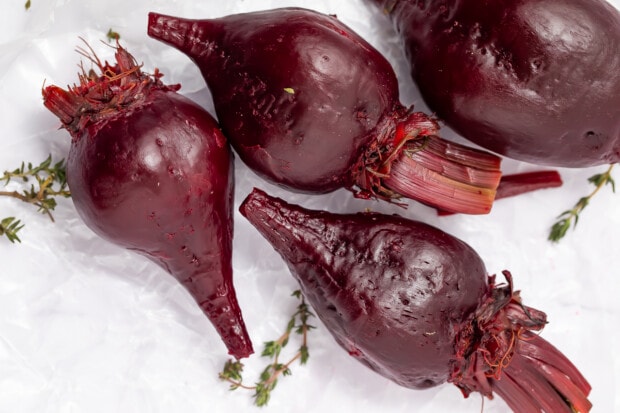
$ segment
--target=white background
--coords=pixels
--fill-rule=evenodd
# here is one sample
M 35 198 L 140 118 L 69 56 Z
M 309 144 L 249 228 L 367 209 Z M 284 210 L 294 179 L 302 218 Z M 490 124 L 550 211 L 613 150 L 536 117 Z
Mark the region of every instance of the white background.
M 208 321 L 186 292 L 156 265 L 95 237 L 77 216 L 70 200 L 59 200 L 54 223 L 15 199 L 1 198 L 0 217 L 15 216 L 26 222 L 19 245 L 0 238 L 0 413 L 31 412 L 187 412 L 255 411 L 250 392 L 231 392 L 216 376 L 227 358 L 225 349 Z M 565 186 L 497 202 L 490 215 L 437 217 L 428 207 L 413 203 L 406 211 L 384 203 L 354 200 L 346 190 L 315 197 L 291 194 L 263 182 L 236 161 L 236 206 L 254 186 L 308 207 L 349 213 L 367 208 L 423 220 L 460 237 L 474 247 L 484 259 L 491 274 L 510 269 L 526 304 L 546 312 L 550 321 L 542 335 L 569 356 L 591 382 L 594 412 L 620 411 L 619 305 L 620 195 L 604 189 L 582 215 L 577 229 L 555 246 L 546 240 L 553 218 L 593 188 L 585 179 L 606 167 L 561 171 Z M 308 1 L 284 0 L 189 1 L 147 0 L 33 0 L 31 9 L 25 12 L 23 0 L 3 0 L 0 18 L 0 172 L 18 167 L 22 160 L 40 162 L 51 152 L 57 160 L 67 155 L 69 135 L 42 105 L 41 88 L 44 83 L 63 86 L 77 82 L 79 36 L 86 38 L 102 58 L 112 59 L 112 50 L 100 43 L 110 27 L 121 34 L 123 44 L 149 71 L 158 66 L 166 82 L 183 84 L 182 92 L 212 112 L 211 98 L 198 71 L 184 55 L 146 36 L 147 12 L 152 10 L 187 17 L 206 18 L 275 7 L 308 6 Z M 281 380 L 265 412 L 480 412 L 482 399 L 475 395 L 465 400 L 452 384 L 420 392 L 402 388 L 371 372 L 342 351 L 321 324 L 310 336 L 310 361 L 305 367 L 293 366 L 293 375 Z M 249 331 L 258 352 L 263 342 L 278 337 L 297 303 L 289 294 L 298 287 L 279 257 L 236 211 L 234 251 L 235 285 Z M 387 19 L 361 0 L 314 0 L 313 9 L 336 15 L 381 51 L 394 66 L 400 79 L 402 103 L 426 110 L 410 80 L 401 49 Z M 257 354 L 246 361 L 246 377 L 251 384 L 265 364 Z M 503 167 L 506 172 L 536 170 L 535 166 L 505 159 Z M 507 406 L 500 399 L 484 402 L 484 412 L 507 412 Z M 446 128 L 442 129 L 444 137 L 459 139 Z

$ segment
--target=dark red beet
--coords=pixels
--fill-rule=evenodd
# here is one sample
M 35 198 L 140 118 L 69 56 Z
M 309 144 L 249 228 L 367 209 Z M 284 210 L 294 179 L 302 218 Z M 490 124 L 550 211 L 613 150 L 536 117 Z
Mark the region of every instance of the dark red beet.
M 511 273 L 504 271 L 508 284 L 496 285 L 494 276 L 488 277 L 483 262 L 476 252 L 465 243 L 434 227 L 400 217 L 369 213 L 343 215 L 307 210 L 254 190 L 241 205 L 240 211 L 283 257 L 316 313 L 340 345 L 351 355 L 378 373 L 405 387 L 421 389 L 449 382 L 459 387 L 465 396 L 477 391 L 490 398 L 497 393 L 514 411 L 522 413 L 589 411 L 591 406 L 587 398 L 591 387 L 570 361 L 536 333 L 546 324 L 546 314 L 523 305 L 518 292 L 513 291 Z
M 500 157 L 459 145 L 447 143 L 437 136 L 439 127 L 433 119 L 422 113 L 409 111 L 398 101 L 398 81 L 390 64 L 378 51 L 334 17 L 299 8 L 288 8 L 226 16 L 216 19 L 192 20 L 150 13 L 148 34 L 181 50 L 197 64 L 212 94 L 219 122 L 241 159 L 258 174 L 289 189 L 311 193 L 325 193 L 342 187 L 349 188 L 357 187 L 359 197 L 378 197 L 390 199 L 404 196 L 451 211 L 470 213 L 488 213 L 500 178 Z
M 102 75 L 82 73 L 79 84 L 66 91 L 54 85 L 43 89 L 44 105 L 59 118 L 73 138 L 67 162 L 67 178 L 74 204 L 83 221 L 101 237 L 147 257 L 165 269 L 184 285 L 211 321 L 232 355 L 238 358 L 249 356 L 253 351 L 240 311 L 232 281 L 232 252 L 233 158 L 226 140 L 212 116 L 197 104 L 177 93 L 179 85 L 167 86 L 160 81 L 161 74 L 149 75 L 142 73 L 132 56 L 119 45 L 116 51 L 116 64 L 101 63 L 96 57 L 86 54 L 100 69 Z
M 370 0 L 388 13 L 401 36 L 411 67 L 412 75 L 429 107 L 442 119 L 464 137 L 488 149 L 516 159 L 538 164 L 572 167 L 583 167 L 620 161 L 620 27 L 620 13 L 605 0 L 474 0 L 470 1 L 398 0 Z

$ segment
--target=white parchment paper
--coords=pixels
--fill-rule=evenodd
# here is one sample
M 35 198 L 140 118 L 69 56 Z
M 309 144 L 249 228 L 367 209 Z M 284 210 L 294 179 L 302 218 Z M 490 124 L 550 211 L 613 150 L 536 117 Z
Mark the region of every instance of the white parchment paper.
M 72 413 L 77 412 L 255 412 L 250 392 L 232 391 L 216 377 L 227 358 L 225 349 L 210 324 L 186 292 L 160 268 L 142 258 L 97 238 L 79 219 L 70 200 L 61 199 L 55 213 L 56 223 L 16 200 L 0 196 L 0 218 L 13 215 L 26 223 L 19 245 L 0 237 L 0 412 Z M 619 356 L 620 294 L 620 195 L 604 189 L 581 216 L 577 229 L 556 246 L 545 239 L 554 218 L 593 188 L 586 179 L 606 168 L 560 169 L 565 186 L 497 202 L 489 216 L 452 216 L 439 218 L 427 207 L 412 203 L 407 210 L 383 203 L 354 200 L 346 190 L 315 197 L 292 194 L 264 182 L 236 161 L 236 206 L 255 186 L 307 207 L 343 212 L 359 211 L 366 208 L 423 220 L 465 240 L 483 256 L 490 274 L 510 269 L 526 304 L 546 312 L 550 321 L 542 335 L 569 356 L 591 382 L 594 412 L 620 412 L 620 360 Z M 101 58 L 112 59 L 112 50 L 100 43 L 110 28 L 120 33 L 122 43 L 149 70 L 159 67 L 166 82 L 183 84 L 182 92 L 212 112 L 211 97 L 196 67 L 182 54 L 146 36 L 147 11 L 204 18 L 284 6 L 301 6 L 336 15 L 381 51 L 394 66 L 400 79 L 402 102 L 426 110 L 410 80 L 402 51 L 389 22 L 362 0 L 233 0 L 229 1 L 137 0 L 33 0 L 28 12 L 21 0 L 3 0 L 0 16 L 0 172 L 17 167 L 24 160 L 40 163 L 50 152 L 56 160 L 66 156 L 69 146 L 68 132 L 59 129 L 59 121 L 42 106 L 41 89 L 44 83 L 64 86 L 76 82 L 80 57 L 74 50 L 81 36 L 94 46 Z M 483 400 L 475 395 L 465 400 L 452 384 L 423 391 L 406 390 L 369 371 L 339 348 L 322 325 L 309 336 L 310 360 L 306 366 L 293 365 L 293 375 L 280 381 L 265 412 L 480 412 Z M 289 294 L 298 287 L 280 258 L 240 214 L 236 213 L 234 251 L 235 284 L 249 332 L 259 353 L 263 342 L 278 337 L 297 303 Z M 246 361 L 245 377 L 253 383 L 265 363 L 257 354 Z M 505 159 L 504 171 L 517 172 L 538 169 L 531 165 Z M 483 403 L 486 413 L 509 411 L 501 398 Z M 446 127 L 442 136 L 459 139 Z M 17 182 L 8 188 L 22 189 Z M 620 0 L 610 2 L 620 8 Z

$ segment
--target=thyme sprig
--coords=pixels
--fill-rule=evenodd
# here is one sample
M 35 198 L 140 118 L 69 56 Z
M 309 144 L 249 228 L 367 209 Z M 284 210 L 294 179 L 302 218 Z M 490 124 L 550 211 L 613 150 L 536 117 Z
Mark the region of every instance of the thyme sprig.
M 259 381 L 255 385 L 251 386 L 244 384 L 242 376 L 244 365 L 238 360 L 229 359 L 220 373 L 219 378 L 230 383 L 230 390 L 235 390 L 241 388 L 254 391 L 254 403 L 258 406 L 264 406 L 268 404 L 272 392 L 276 386 L 280 376 L 287 376 L 292 374 L 290 367 L 298 359 L 301 365 L 305 364 L 309 358 L 309 352 L 307 342 L 307 333 L 315 327 L 308 323 L 309 318 L 314 316 L 306 303 L 300 290 L 296 290 L 291 294 L 301 301 L 288 323 L 285 331 L 277 340 L 264 342 L 264 350 L 260 356 L 269 358 L 273 361 L 265 367 L 259 377 Z M 301 344 L 295 354 L 286 362 L 280 362 L 281 351 L 287 346 L 292 333 L 301 335 Z
M 551 228 L 548 239 L 553 242 L 557 242 L 564 237 L 571 226 L 575 228 L 578 222 L 580 214 L 586 207 L 594 196 L 606 185 L 610 185 L 613 193 L 615 190 L 615 182 L 611 174 L 615 164 L 611 164 L 605 172 L 591 176 L 587 181 L 595 185 L 594 190 L 589 194 L 580 198 L 572 209 L 563 212 L 556 218 L 558 219 Z
M 48 216 L 54 223 L 54 218 L 51 212 L 57 205 L 56 197 L 71 197 L 66 180 L 66 167 L 64 158 L 53 164 L 51 153 L 44 161 L 37 165 L 23 162 L 20 167 L 10 171 L 5 171 L 0 178 L 0 182 L 3 182 L 5 186 L 14 179 L 31 184 L 28 188 L 21 191 L 0 191 L 0 195 L 14 198 L 37 207 L 39 212 Z M 6 235 L 10 242 L 21 242 L 17 233 L 24 225 L 13 217 L 8 217 L 0 220 L 0 236 Z

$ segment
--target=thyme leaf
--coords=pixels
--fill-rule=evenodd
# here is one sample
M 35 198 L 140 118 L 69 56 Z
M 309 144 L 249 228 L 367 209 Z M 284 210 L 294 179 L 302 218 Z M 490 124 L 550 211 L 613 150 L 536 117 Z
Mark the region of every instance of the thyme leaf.
M 17 233 L 23 226 L 19 220 L 17 220 L 13 217 L 8 217 L 0 220 L 0 236 L 5 235 L 11 243 L 20 242 L 22 241 L 17 234 Z

